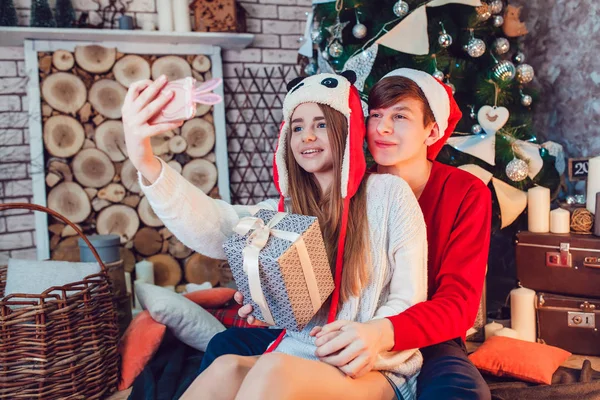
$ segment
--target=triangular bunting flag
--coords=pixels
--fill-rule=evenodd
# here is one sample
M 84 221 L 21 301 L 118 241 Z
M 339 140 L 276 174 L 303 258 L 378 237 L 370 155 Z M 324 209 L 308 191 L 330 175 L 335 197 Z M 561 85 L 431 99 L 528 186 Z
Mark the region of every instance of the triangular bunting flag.
M 449 4 L 460 4 L 472 6 L 477 7 L 475 6 L 480 6 L 482 5 L 480 0 L 434 0 L 427 4 L 427 7 L 436 7 L 443 6 Z
M 520 214 L 524 211 L 527 206 L 527 194 L 520 190 L 496 178 L 492 178 L 492 182 L 498 199 L 501 215 L 501 230 L 514 222 Z
M 372 45 L 350 58 L 344 65 L 344 71 L 351 70 L 356 73 L 357 79 L 354 85 L 359 91 L 363 90 L 365 81 L 370 74 L 375 60 L 377 56 L 378 48 L 378 43 L 373 43 Z
M 427 29 L 427 23 L 426 6 L 421 6 L 407 16 L 390 31 L 378 39 L 377 43 L 398 51 L 409 54 L 420 55 L 425 55 L 429 53 L 429 43 Z
M 495 141 L 496 137 L 495 134 L 484 134 L 482 135 L 478 135 L 454 137 L 448 139 L 447 144 L 450 145 L 460 151 L 477 157 L 491 165 L 495 165 Z
M 485 185 L 488 185 L 493 176 L 494 175 L 490 172 L 477 165 L 473 164 L 466 164 L 458 167 L 458 168 L 466 171 L 472 174 L 482 180 Z
M 307 17 L 304 34 L 303 42 L 298 51 L 298 53 L 306 57 L 312 58 L 313 54 L 313 44 L 311 36 L 311 30 L 313 21 L 313 17 L 314 13 L 312 12 L 308 12 Z

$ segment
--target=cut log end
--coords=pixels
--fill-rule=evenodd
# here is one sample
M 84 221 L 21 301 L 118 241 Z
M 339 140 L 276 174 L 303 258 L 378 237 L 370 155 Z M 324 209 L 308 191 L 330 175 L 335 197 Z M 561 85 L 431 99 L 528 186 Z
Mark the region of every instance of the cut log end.
M 184 177 L 193 184 L 207 194 L 214 188 L 217 182 L 217 170 L 214 164 L 208 161 L 201 159 L 197 159 L 190 162 L 183 167 L 182 176 Z
M 97 45 L 88 45 L 86 46 L 76 46 L 75 51 L 75 60 L 80 67 L 84 70 L 91 73 L 104 73 L 110 70 L 115 63 L 116 59 L 116 48 L 109 48 Z
M 148 258 L 148 261 L 152 262 L 154 266 L 154 280 L 156 285 L 161 286 L 175 286 L 181 281 L 182 273 L 180 265 L 175 258 L 167 254 L 158 254 Z
M 75 60 L 73 55 L 71 52 L 64 50 L 58 50 L 53 53 L 52 59 L 52 63 L 57 70 L 61 71 L 65 71 L 69 70 L 74 67 Z
M 154 229 L 148 227 L 144 227 L 137 232 L 133 240 L 133 245 L 137 252 L 145 256 L 150 256 L 155 254 L 159 252 L 163 245 L 163 239 L 158 231 Z
M 195 253 L 186 260 L 184 269 L 185 271 L 185 278 L 187 282 L 199 284 L 206 282 L 210 282 L 213 287 L 219 282 L 220 275 L 219 266 L 221 261 L 207 257 L 199 253 Z
M 42 97 L 52 108 L 67 114 L 74 114 L 85 104 L 87 97 L 87 90 L 82 80 L 78 77 L 72 74 L 64 72 L 60 72 L 49 75 L 45 78 L 41 85 Z

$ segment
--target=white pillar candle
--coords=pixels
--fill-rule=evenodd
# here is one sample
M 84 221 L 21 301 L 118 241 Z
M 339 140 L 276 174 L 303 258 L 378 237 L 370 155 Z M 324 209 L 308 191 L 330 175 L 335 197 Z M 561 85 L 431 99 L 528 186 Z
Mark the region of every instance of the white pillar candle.
M 545 233 L 549 232 L 550 210 L 550 189 L 540 186 L 536 186 L 528 190 L 528 229 L 530 232 L 541 233 Z
M 589 159 L 588 167 L 587 188 L 587 195 L 586 206 L 588 210 L 592 213 L 596 213 L 596 193 L 600 192 L 600 156 Z
M 131 278 L 131 273 L 127 272 L 125 272 L 125 278 L 126 290 L 130 305 L 130 308 L 134 309 L 133 308 L 132 287 Z
M 139 280 L 135 280 L 134 285 L 134 296 L 135 302 L 134 309 L 142 310 L 142 306 L 137 296 L 137 291 L 136 286 L 140 283 L 146 283 L 146 282 Z
M 494 332 L 501 330 L 504 326 L 494 321 L 484 326 L 485 335 L 485 339 L 486 341 L 489 337 L 493 336 Z
M 135 265 L 136 277 L 136 281 L 138 280 L 150 284 L 155 284 L 154 277 L 153 263 L 146 260 L 142 260 Z
M 162 31 L 169 32 L 173 31 L 173 11 L 171 5 L 171 0 L 157 0 L 156 5 L 158 17 L 158 22 L 159 30 Z
M 570 232 L 570 211 L 560 208 L 550 211 L 550 232 L 556 234 L 565 234 Z
M 132 292 L 131 277 L 131 273 L 129 272 L 125 272 L 125 278 L 126 290 L 128 294 L 131 294 Z
M 520 339 L 531 342 L 535 342 L 537 337 L 536 332 L 535 299 L 535 291 L 521 287 L 520 288 L 514 289 L 510 292 L 511 314 L 511 325 L 514 330 L 517 331 Z
M 596 209 L 595 214 L 594 231 L 594 235 L 600 237 L 600 192 L 596 193 Z
M 190 12 L 189 7 L 188 0 L 173 0 L 172 4 L 173 6 L 173 14 L 174 30 L 177 32 L 187 32 L 191 31 L 191 25 Z
M 518 339 L 520 338 L 518 332 L 510 328 L 503 328 L 498 330 L 493 333 L 493 336 L 498 336 L 507 337 L 511 338 Z

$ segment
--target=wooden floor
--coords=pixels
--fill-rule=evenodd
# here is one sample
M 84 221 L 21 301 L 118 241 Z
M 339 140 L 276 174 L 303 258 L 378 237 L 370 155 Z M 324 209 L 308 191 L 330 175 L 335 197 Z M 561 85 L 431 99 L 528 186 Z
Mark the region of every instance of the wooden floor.
M 600 357 L 573 355 L 567 360 L 561 366 L 572 368 L 580 369 L 585 359 L 589 359 L 592 364 L 592 368 L 596 370 L 596 371 L 600 371 Z M 130 389 L 124 391 L 116 393 L 107 400 L 126 400 L 132 390 Z M 478 348 L 481 344 L 479 343 L 467 342 L 467 348 L 469 352 L 471 352 Z

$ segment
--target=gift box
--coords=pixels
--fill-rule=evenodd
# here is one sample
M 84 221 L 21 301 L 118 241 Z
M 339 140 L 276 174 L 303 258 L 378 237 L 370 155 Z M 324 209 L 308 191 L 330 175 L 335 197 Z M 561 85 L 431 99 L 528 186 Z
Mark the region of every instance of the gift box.
M 235 0 L 195 0 L 189 5 L 193 11 L 195 22 L 195 31 L 208 32 L 237 32 L 237 28 L 238 18 Z
M 243 218 L 234 229 L 236 233 L 223 244 L 231 270 L 239 291 L 243 293 L 246 302 L 252 305 L 255 318 L 268 324 L 294 331 L 302 330 L 317 312 L 333 291 L 334 283 L 331 269 L 317 218 L 293 214 L 282 213 L 266 210 L 260 210 L 252 217 Z

